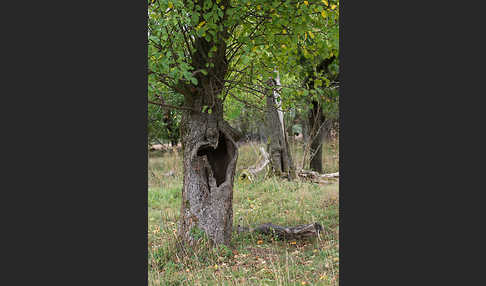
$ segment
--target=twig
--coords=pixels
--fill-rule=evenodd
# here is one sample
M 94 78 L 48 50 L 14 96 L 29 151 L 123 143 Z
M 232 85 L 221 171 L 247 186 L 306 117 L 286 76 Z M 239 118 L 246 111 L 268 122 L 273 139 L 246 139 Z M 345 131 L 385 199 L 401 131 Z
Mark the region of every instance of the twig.
M 198 112 L 197 110 L 189 107 L 181 106 L 177 106 L 166 104 L 160 103 L 158 102 L 148 101 L 149 104 L 152 104 L 167 108 L 170 108 L 180 110 L 187 110 L 191 111 Z

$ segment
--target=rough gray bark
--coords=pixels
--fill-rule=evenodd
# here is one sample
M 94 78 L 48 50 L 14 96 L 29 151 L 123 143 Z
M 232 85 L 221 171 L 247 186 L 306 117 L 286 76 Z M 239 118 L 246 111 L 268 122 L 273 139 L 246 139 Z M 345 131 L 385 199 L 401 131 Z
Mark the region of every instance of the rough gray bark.
M 289 149 L 287 134 L 284 131 L 283 121 L 280 120 L 273 91 L 276 85 L 273 79 L 269 79 L 267 83 L 269 87 L 266 92 L 266 110 L 265 127 L 267 134 L 268 152 L 270 156 L 270 164 L 275 175 L 280 176 L 287 176 L 291 179 L 295 179 L 295 169 Z
M 238 155 L 236 142 L 240 139 L 238 133 L 225 122 L 222 117 L 222 105 L 210 114 L 191 112 L 184 114 L 181 127 L 182 135 L 183 157 L 184 162 L 183 167 L 183 182 L 181 216 L 179 228 L 179 235 L 187 242 L 191 244 L 195 242 L 194 233 L 201 230 L 206 234 L 210 241 L 216 244 L 230 244 L 233 216 L 232 204 L 233 194 L 233 183 L 236 164 Z

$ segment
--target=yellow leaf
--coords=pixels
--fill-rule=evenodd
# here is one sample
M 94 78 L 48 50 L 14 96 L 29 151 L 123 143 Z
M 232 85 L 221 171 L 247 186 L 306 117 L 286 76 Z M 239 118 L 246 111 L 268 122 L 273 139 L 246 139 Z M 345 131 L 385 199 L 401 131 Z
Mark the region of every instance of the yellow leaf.
M 257 9 L 260 10 L 261 10 L 261 6 L 259 5 L 257 5 Z
M 327 275 L 321 275 L 320 278 L 320 280 L 327 279 Z
M 339 260 L 338 256 L 337 258 L 336 256 L 333 260 L 335 261 L 333 262 L 338 262 Z
M 331 6 L 332 11 L 333 10 L 338 6 L 334 4 L 332 5 Z
M 174 3 L 170 2 L 169 1 L 168 6 L 170 9 L 173 8 L 173 4 Z
M 287 48 L 286 47 L 283 43 L 281 47 L 283 48 Z
M 304 1 L 304 4 L 307 5 L 309 4 L 308 1 Z
M 296 241 L 292 241 L 291 243 L 290 241 L 290 244 L 295 245 L 296 243 Z
M 308 284 L 304 281 L 300 283 L 302 284 L 300 285 L 304 285 Z
M 218 267 L 218 265 L 214 265 L 214 269 L 217 269 Z
M 308 31 L 310 37 L 313 38 L 314 38 L 314 36 L 312 32 L 310 31 Z
M 283 33 L 284 34 L 288 33 L 287 32 L 284 28 Z
M 201 22 L 200 22 L 196 28 L 197 29 L 199 29 L 207 22 L 203 21 Z
M 321 13 L 322 17 L 325 18 L 326 18 L 327 15 L 325 11 L 323 10 Z
M 329 5 L 328 2 L 329 1 L 323 0 L 322 1 L 327 7 Z

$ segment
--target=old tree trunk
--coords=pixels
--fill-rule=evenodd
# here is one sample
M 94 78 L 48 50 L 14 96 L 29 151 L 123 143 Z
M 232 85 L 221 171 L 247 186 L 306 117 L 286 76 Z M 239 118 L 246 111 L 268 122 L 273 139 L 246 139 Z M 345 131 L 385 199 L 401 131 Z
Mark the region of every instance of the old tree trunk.
M 228 35 L 226 28 L 219 32 L 217 37 L 208 42 L 205 38 L 195 38 L 195 44 L 196 50 L 191 54 L 192 59 L 191 63 L 198 85 L 186 87 L 184 95 L 184 103 L 188 110 L 183 113 L 181 124 L 181 137 L 183 153 L 183 182 L 181 212 L 179 227 L 179 237 L 186 243 L 193 244 L 199 239 L 202 232 L 213 244 L 230 244 L 233 225 L 233 211 L 232 207 L 233 193 L 233 182 L 238 154 L 236 142 L 240 139 L 240 134 L 223 120 L 223 101 L 220 97 L 223 89 L 223 84 L 228 68 L 228 62 L 226 56 L 226 39 Z M 210 53 L 211 47 L 217 47 L 217 52 Z M 207 73 L 197 72 L 203 69 L 207 69 Z
M 211 114 L 190 112 L 184 115 L 182 125 L 182 139 L 184 168 L 181 214 L 179 233 L 183 240 L 192 244 L 195 240 L 194 234 L 201 230 L 205 233 L 212 242 L 218 244 L 229 244 L 231 237 L 233 217 L 232 207 L 234 174 L 238 155 L 236 143 L 237 139 L 233 130 L 222 118 L 222 108 L 218 107 Z
M 276 81 L 271 78 L 267 81 L 268 87 L 266 91 L 266 107 L 265 128 L 267 132 L 268 151 L 270 158 L 271 167 L 275 175 L 280 176 L 286 176 L 290 179 L 296 178 L 295 169 L 289 148 L 288 140 L 283 120 L 283 115 L 279 98 L 278 87 L 280 84 L 278 74 L 277 75 Z
M 181 137 L 183 153 L 183 183 L 181 213 L 179 228 L 179 235 L 183 241 L 192 244 L 196 242 L 200 233 L 204 232 L 211 242 L 215 244 L 230 244 L 233 222 L 233 212 L 232 208 L 233 192 L 233 183 L 238 153 L 236 142 L 240 139 L 240 134 L 223 119 L 223 105 L 222 100 L 218 98 L 211 87 L 217 86 L 213 79 L 201 77 L 199 81 L 203 88 L 197 89 L 195 93 L 186 99 L 186 104 L 195 110 L 183 113 L 181 124 Z M 226 66 L 220 63 L 222 67 Z

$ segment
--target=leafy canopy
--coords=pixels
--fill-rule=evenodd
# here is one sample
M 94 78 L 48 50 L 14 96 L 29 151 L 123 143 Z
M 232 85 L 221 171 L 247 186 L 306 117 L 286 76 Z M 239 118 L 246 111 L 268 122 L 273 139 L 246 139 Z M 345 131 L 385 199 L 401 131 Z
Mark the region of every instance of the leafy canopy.
M 189 96 L 202 87 L 200 82 L 211 77 L 221 83 L 222 88 L 216 92 L 219 97 L 225 100 L 225 109 L 230 117 L 238 117 L 238 109 L 244 106 L 251 108 L 262 108 L 265 101 L 262 93 L 266 85 L 267 77 L 275 77 L 274 68 L 278 69 L 282 85 L 281 91 L 283 108 L 295 107 L 296 103 L 311 96 L 325 102 L 326 93 L 322 91 L 332 85 L 329 74 L 316 72 L 317 65 L 325 59 L 339 56 L 339 1 L 316 0 L 312 1 L 252 0 L 148 0 L 148 87 L 149 101 L 172 106 L 183 106 Z M 310 77 L 314 77 L 313 86 L 306 86 L 302 84 Z M 228 68 L 222 72 L 218 69 L 224 61 Z M 336 59 L 333 69 L 338 70 L 338 64 Z

